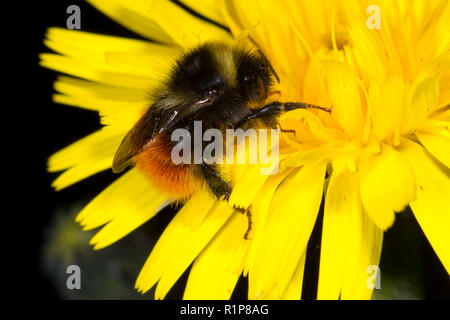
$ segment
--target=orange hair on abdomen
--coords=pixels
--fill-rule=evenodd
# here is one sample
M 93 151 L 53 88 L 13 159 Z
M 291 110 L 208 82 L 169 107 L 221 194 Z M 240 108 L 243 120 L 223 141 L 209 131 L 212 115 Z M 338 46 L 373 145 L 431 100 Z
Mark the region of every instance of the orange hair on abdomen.
M 148 177 L 161 191 L 178 200 L 183 200 L 188 198 L 195 190 L 199 184 L 198 180 L 194 175 L 193 166 L 188 164 L 182 164 L 178 165 L 174 163 L 171 158 L 171 141 L 165 141 L 167 137 L 156 137 L 154 141 L 148 146 L 146 150 L 138 154 L 135 158 L 136 167 Z

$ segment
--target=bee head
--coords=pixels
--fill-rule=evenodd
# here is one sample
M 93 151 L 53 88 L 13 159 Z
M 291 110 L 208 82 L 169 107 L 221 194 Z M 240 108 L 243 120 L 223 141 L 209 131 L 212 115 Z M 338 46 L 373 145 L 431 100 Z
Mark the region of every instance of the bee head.
M 259 105 L 264 103 L 275 80 L 280 81 L 269 61 L 261 51 L 252 52 L 239 47 L 231 47 L 223 43 L 216 43 L 207 43 L 190 51 L 179 60 L 175 68 L 169 84 L 170 92 L 189 99 L 204 104 L 205 100 L 210 104 L 237 93 L 243 102 L 248 105 Z
M 178 92 L 184 94 L 191 99 L 198 101 L 206 99 L 216 99 L 225 89 L 227 82 L 220 71 L 211 44 L 207 44 L 199 47 L 189 52 L 180 59 L 175 67 L 169 86 L 173 92 Z

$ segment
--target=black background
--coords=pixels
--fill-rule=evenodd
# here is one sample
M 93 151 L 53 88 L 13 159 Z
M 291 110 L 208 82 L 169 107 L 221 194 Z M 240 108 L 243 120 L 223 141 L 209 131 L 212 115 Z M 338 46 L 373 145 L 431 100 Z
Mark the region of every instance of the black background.
M 11 184 L 14 197 L 4 200 L 13 205 L 7 214 L 17 219 L 9 236 L 14 255 L 18 255 L 23 262 L 17 269 L 18 262 L 8 263 L 17 286 L 21 291 L 30 289 L 35 299 L 56 299 L 60 298 L 46 275 L 42 273 L 41 249 L 43 238 L 51 217 L 57 209 L 75 201 L 80 198 L 91 198 L 114 179 L 112 173 L 104 172 L 57 193 L 50 187 L 51 182 L 58 175 L 46 173 L 46 161 L 51 154 L 100 127 L 98 117 L 95 113 L 65 106 L 54 104 L 51 99 L 53 91 L 52 84 L 56 77 L 57 73 L 38 66 L 38 53 L 51 52 L 42 44 L 47 27 L 55 26 L 65 27 L 67 18 L 66 9 L 70 4 L 78 4 L 81 9 L 81 28 L 85 31 L 136 38 L 140 37 L 117 24 L 84 2 L 76 1 L 55 1 L 48 3 L 34 1 L 19 11 L 28 17 L 27 26 L 18 37 L 14 37 L 9 44 L 11 53 L 21 58 L 21 63 L 16 67 L 11 90 L 4 92 L 5 97 L 12 97 L 3 107 L 13 111 L 13 116 L 4 116 L 4 121 L 12 125 L 9 134 L 14 139 L 5 139 L 13 145 L 2 159 L 14 163 L 3 167 L 14 177 Z M 420 245 L 416 249 L 424 255 L 424 278 L 426 299 L 448 299 L 450 294 L 449 277 L 413 218 L 411 229 L 419 235 Z M 395 226 L 386 233 L 381 264 L 381 269 L 396 259 L 407 266 L 409 261 L 403 261 L 401 249 L 402 239 L 394 233 L 401 227 L 402 221 L 411 221 L 407 212 L 398 216 Z M 305 287 L 304 298 L 314 298 L 317 265 L 318 261 L 321 223 L 319 218 L 309 248 L 310 257 L 307 263 L 307 273 L 311 277 L 305 277 Z M 245 292 L 246 286 L 245 281 L 240 281 L 238 291 Z M 244 298 L 242 293 L 236 292 L 234 298 Z M 22 285 L 17 279 L 24 280 Z
M 32 261 L 36 274 L 33 278 L 33 287 L 39 291 L 39 298 L 59 298 L 47 276 L 43 274 L 41 250 L 45 234 L 52 215 L 59 208 L 64 207 L 80 198 L 91 198 L 114 180 L 112 173 L 104 172 L 68 188 L 61 192 L 56 192 L 50 187 L 51 183 L 59 174 L 46 172 L 47 158 L 55 152 L 84 136 L 100 128 L 99 118 L 96 113 L 53 103 L 51 97 L 54 92 L 53 83 L 58 73 L 39 66 L 39 53 L 52 52 L 42 44 L 47 28 L 54 26 L 66 28 L 66 19 L 70 16 L 66 12 L 68 5 L 77 4 L 81 10 L 81 29 L 87 31 L 136 38 L 140 37 L 117 24 L 83 1 L 63 1 L 41 2 L 37 3 L 33 1 L 32 10 L 26 12 L 31 15 L 32 27 L 28 28 L 26 37 L 31 47 L 26 51 L 28 71 L 27 75 L 31 69 L 32 79 L 27 79 L 26 86 L 21 94 L 28 102 L 15 107 L 21 109 L 19 117 L 26 117 L 27 125 L 27 144 L 23 160 L 26 173 L 22 177 L 28 177 L 25 185 L 19 180 L 21 197 L 18 203 L 20 207 L 27 207 L 22 216 L 22 223 L 26 223 L 30 230 L 24 246 L 28 256 L 27 265 Z

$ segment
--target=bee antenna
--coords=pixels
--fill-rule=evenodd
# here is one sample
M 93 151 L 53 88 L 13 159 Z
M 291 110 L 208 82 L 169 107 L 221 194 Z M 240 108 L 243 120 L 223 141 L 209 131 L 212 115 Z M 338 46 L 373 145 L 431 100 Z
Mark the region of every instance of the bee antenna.
M 275 71 L 273 67 L 268 60 L 267 60 L 269 67 L 271 71 L 275 77 L 278 83 L 280 83 L 280 79 L 276 72 Z
M 280 83 L 280 79 L 278 75 L 270 62 L 266 56 L 260 48 L 256 41 L 250 36 L 248 36 L 249 40 L 258 48 L 258 53 L 264 61 L 268 65 L 270 70 L 274 76 L 277 82 Z
M 274 76 L 278 83 L 280 83 L 280 79 L 278 75 L 272 65 L 268 59 L 262 51 L 261 49 L 258 49 L 258 52 L 261 57 L 268 66 L 270 70 Z

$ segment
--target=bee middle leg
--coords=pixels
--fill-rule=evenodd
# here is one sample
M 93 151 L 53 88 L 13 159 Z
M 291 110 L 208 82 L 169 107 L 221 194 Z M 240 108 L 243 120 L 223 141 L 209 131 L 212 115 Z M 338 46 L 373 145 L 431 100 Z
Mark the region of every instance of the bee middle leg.
M 218 199 L 228 201 L 230 197 L 232 190 L 231 186 L 223 179 L 213 166 L 203 162 L 201 165 L 203 175 L 210 189 Z M 234 206 L 234 209 L 239 212 L 246 215 L 248 220 L 248 228 L 244 236 L 244 239 L 247 240 L 250 232 L 252 228 L 252 217 L 250 211 L 247 209 L 241 208 Z
M 248 223 L 248 227 L 246 232 L 243 239 L 248 240 L 248 236 L 250 232 L 252 229 L 252 216 L 250 210 L 248 209 L 241 208 L 234 206 L 234 209 L 242 214 L 245 214 L 247 217 Z
M 230 197 L 232 190 L 231 186 L 223 179 L 213 166 L 206 163 L 202 161 L 201 166 L 203 175 L 210 189 L 218 199 L 223 199 L 228 201 Z

